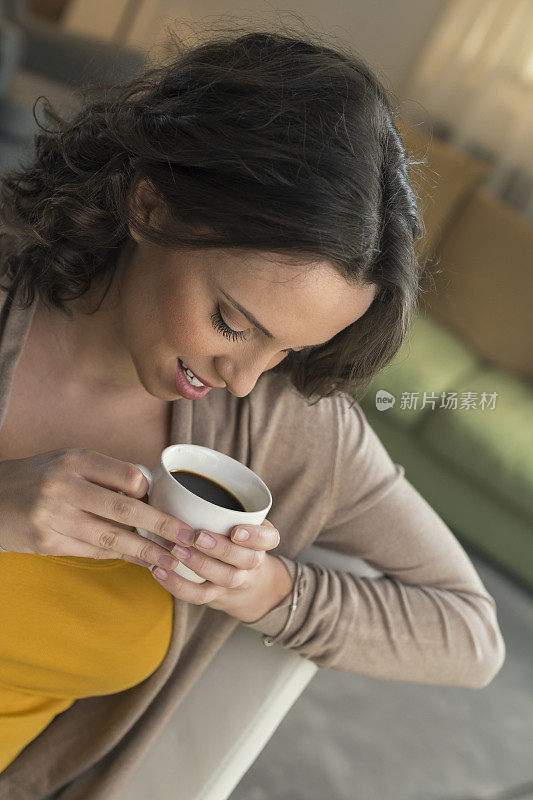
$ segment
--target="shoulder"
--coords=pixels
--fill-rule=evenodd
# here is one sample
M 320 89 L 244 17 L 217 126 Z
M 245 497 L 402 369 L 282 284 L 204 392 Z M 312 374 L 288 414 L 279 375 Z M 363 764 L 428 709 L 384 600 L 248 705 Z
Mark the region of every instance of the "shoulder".
M 311 405 L 295 389 L 282 374 L 264 375 L 257 385 L 258 393 L 250 396 L 252 438 L 276 452 L 280 464 L 294 463 L 297 469 L 320 472 L 329 471 L 333 487 L 342 494 L 354 495 L 354 480 L 356 475 L 361 494 L 378 490 L 385 493 L 404 476 L 404 467 L 394 462 L 383 443 L 368 421 L 359 403 L 347 392 L 337 392 Z
M 301 395 L 283 373 L 266 373 L 261 376 L 254 389 L 249 396 L 251 406 L 255 415 L 259 418 L 263 417 L 265 421 L 272 420 L 273 416 L 282 420 L 288 417 L 291 421 L 299 426 L 308 427 L 320 422 L 327 424 L 345 422 L 355 419 L 361 424 L 364 416 L 357 401 L 345 392 L 337 392 L 327 397 L 323 397 L 316 401 L 309 401 Z
M 339 440 L 349 434 L 353 441 L 363 438 L 366 421 L 358 403 L 348 394 L 341 392 L 322 398 L 315 402 L 310 402 L 298 392 L 283 373 L 264 373 L 249 396 L 250 412 L 250 431 L 253 438 L 261 437 L 267 440 L 274 440 L 277 448 L 283 448 L 292 460 L 298 452 L 308 458 L 314 457 L 323 461 L 324 465 L 334 462 L 339 445 Z
M 202 421 L 210 432 L 210 441 L 222 436 L 232 440 L 240 438 L 243 450 L 248 450 L 249 458 L 256 463 L 272 459 L 285 470 L 334 469 L 337 463 L 339 450 L 348 449 L 351 457 L 361 447 L 365 446 L 369 437 L 367 432 L 368 424 L 358 403 L 348 394 L 341 392 L 310 402 L 296 390 L 285 374 L 266 372 L 261 375 L 252 391 L 244 397 L 236 397 L 229 392 L 221 390 L 208 394 L 202 402 Z

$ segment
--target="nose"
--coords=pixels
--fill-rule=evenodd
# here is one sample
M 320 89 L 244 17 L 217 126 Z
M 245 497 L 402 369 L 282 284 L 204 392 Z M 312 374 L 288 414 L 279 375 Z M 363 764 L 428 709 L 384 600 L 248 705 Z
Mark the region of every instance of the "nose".
M 246 362 L 227 359 L 223 358 L 217 366 L 217 371 L 220 377 L 225 381 L 227 390 L 237 397 L 243 397 L 247 395 L 252 391 L 261 375 L 265 372 L 275 367 L 284 358 L 286 354 L 279 354 L 274 357 L 269 357 L 255 358 Z
M 241 373 L 234 377 L 226 379 L 226 389 L 232 394 L 237 397 L 243 397 L 248 395 L 254 388 L 261 373 L 258 374 L 252 379 L 245 377 Z

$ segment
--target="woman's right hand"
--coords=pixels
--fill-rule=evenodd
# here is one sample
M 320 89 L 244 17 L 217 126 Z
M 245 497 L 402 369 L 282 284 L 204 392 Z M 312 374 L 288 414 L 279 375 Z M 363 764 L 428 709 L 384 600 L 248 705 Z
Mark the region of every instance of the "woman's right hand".
M 169 550 L 176 542 L 179 529 L 193 529 L 175 517 L 162 512 L 142 501 L 148 490 L 148 482 L 140 470 L 133 464 L 90 450 L 79 448 L 62 448 L 25 458 L 0 462 L 0 544 L 7 551 L 45 555 L 86 557 L 97 559 L 122 559 L 145 566 L 157 565 L 161 556 L 169 556 Z M 155 533 L 170 542 L 167 549 L 133 531 L 134 526 Z

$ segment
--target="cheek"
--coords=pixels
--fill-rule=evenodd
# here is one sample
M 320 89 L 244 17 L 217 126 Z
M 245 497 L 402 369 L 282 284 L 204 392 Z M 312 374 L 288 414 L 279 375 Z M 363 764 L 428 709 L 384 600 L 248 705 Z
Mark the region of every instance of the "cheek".
M 211 334 L 215 334 L 210 324 L 209 316 L 197 308 L 185 308 L 181 304 L 179 308 L 172 308 L 161 322 L 162 326 L 162 335 L 170 348 L 174 350 L 177 355 L 200 353 L 212 346 Z

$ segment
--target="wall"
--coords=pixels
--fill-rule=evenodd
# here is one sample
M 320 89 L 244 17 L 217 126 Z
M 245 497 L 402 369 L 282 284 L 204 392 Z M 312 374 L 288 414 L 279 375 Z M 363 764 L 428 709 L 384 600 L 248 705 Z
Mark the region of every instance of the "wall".
M 400 96 L 410 67 L 421 50 L 427 33 L 448 0 L 291 0 L 290 5 L 279 5 L 280 19 L 297 26 L 297 20 L 286 12 L 297 12 L 311 29 L 338 37 L 346 42 L 365 58 L 392 90 Z M 163 37 L 165 26 L 179 28 L 184 23 L 189 33 L 188 22 L 197 25 L 204 19 L 209 24 L 219 24 L 227 16 L 228 20 L 237 22 L 254 21 L 264 26 L 275 22 L 277 6 L 272 0 L 227 0 L 222 7 L 219 0 L 120 0 L 112 4 L 107 0 L 72 0 L 64 17 L 64 25 L 71 30 L 81 30 L 108 39 L 117 39 L 148 48 Z M 116 18 L 120 8 L 121 16 Z

